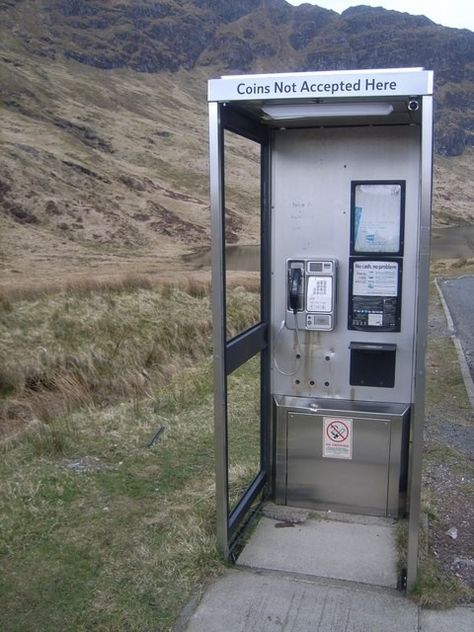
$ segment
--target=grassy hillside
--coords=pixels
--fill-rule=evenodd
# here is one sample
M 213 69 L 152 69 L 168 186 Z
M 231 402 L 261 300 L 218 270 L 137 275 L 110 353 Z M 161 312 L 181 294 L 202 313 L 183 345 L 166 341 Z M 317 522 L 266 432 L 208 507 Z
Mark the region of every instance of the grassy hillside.
M 208 75 L 203 71 L 145 74 L 127 70 L 103 70 L 72 61 L 45 59 L 39 62 L 6 38 L 0 44 L 2 134 L 0 141 L 0 260 L 2 267 L 1 287 L 59 284 L 69 279 L 86 278 L 116 279 L 126 274 L 144 274 L 172 280 L 186 269 L 180 256 L 196 248 L 209 246 L 207 115 L 206 91 Z M 227 209 L 229 222 L 227 234 L 228 243 L 251 243 L 257 240 L 258 224 L 254 213 L 258 163 L 248 150 L 233 140 L 229 142 L 231 159 Z M 437 157 L 435 173 L 435 222 L 448 223 L 470 222 L 473 218 L 472 193 L 473 149 L 456 158 Z
M 147 77 L 126 71 L 106 72 L 72 63 L 49 62 L 42 67 L 8 64 L 5 73 L 10 97 L 2 108 L 3 134 L 0 174 L 2 205 L 2 258 L 30 279 L 48 275 L 52 267 L 61 274 L 75 272 L 94 272 L 99 266 L 103 275 L 110 269 L 117 273 L 117 264 L 129 270 L 130 259 L 137 260 L 137 269 L 156 268 L 156 264 L 185 251 L 191 244 L 205 241 L 208 235 L 206 162 L 201 147 L 206 134 L 205 103 L 182 89 L 190 82 L 199 87 L 199 79 L 182 75 L 176 77 L 160 76 Z M 177 110 L 188 112 L 183 121 Z
M 106 71 L 71 62 L 46 61 L 39 67 L 31 60 L 8 52 L 8 61 L 1 60 L 4 99 L 1 104 L 2 128 L 0 168 L 0 255 L 4 270 L 2 286 L 60 281 L 73 276 L 115 277 L 128 273 L 154 274 L 182 270 L 179 256 L 195 247 L 209 244 L 206 75 L 200 72 L 151 75 L 122 70 Z M 227 237 L 231 243 L 238 241 L 243 233 L 250 242 L 255 238 L 256 229 L 249 217 L 252 206 L 249 193 L 242 189 L 227 205 L 231 221 Z M 235 149 L 234 158 L 238 169 L 249 179 L 247 157 Z

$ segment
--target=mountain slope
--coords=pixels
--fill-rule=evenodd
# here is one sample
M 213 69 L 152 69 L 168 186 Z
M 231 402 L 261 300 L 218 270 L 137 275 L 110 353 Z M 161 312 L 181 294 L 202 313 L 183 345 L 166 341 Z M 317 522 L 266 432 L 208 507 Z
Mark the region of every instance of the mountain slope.
M 324 70 L 332 69 L 423 66 L 435 71 L 437 94 L 436 148 L 440 154 L 457 155 L 474 142 L 474 32 L 443 27 L 425 17 L 365 6 L 352 7 L 341 14 L 307 4 L 294 7 L 283 0 L 247 0 L 235 3 L 224 0 L 138 0 L 110 0 L 106 2 L 94 0 L 23 0 L 1 2 L 4 35 L 8 38 L 11 33 L 29 54 L 42 59 L 69 59 L 104 69 L 126 68 L 149 73 L 206 67 L 211 74 L 221 72 Z
M 349 17 L 354 30 L 341 37 L 340 56 L 352 62 L 350 42 L 357 36 L 357 23 L 364 33 L 375 27 L 383 31 L 378 10 L 372 15 L 376 25 L 366 24 L 362 7 L 345 16 L 307 5 L 295 8 L 280 0 L 239 3 L 197 0 L 190 2 L 167 1 L 150 3 L 22 0 L 0 3 L 0 113 L 2 124 L 0 143 L 0 260 L 3 286 L 26 286 L 33 283 L 54 283 L 65 278 L 116 277 L 127 273 L 166 274 L 169 279 L 185 271 L 181 255 L 209 244 L 206 78 L 225 70 L 230 58 L 218 65 L 217 53 L 235 52 L 235 63 L 244 63 L 238 49 L 230 45 L 242 36 L 255 56 L 248 67 L 257 70 L 296 68 L 315 46 L 313 40 L 346 28 Z M 79 51 L 108 60 L 114 49 L 118 61 L 131 34 L 178 17 L 187 24 L 206 23 L 213 33 L 204 50 L 195 51 L 187 69 L 146 72 L 126 66 L 110 68 L 72 58 Z M 233 170 L 227 205 L 229 243 L 251 243 L 257 240 L 258 226 L 254 210 L 258 166 L 248 149 L 229 139 Z M 438 158 L 435 189 L 435 221 L 442 224 L 472 221 L 473 148 L 468 147 L 459 158 Z M 463 150 L 470 133 L 464 121 L 470 116 L 472 80 L 467 78 L 470 66 L 464 63 L 461 80 L 446 81 L 438 90 L 439 101 L 454 118 L 441 126 L 437 144 L 444 154 L 452 153 L 454 140 Z M 414 18 L 421 28 L 437 28 L 424 18 Z M 140 46 L 149 45 L 149 35 L 137 36 Z M 160 40 L 164 51 L 171 50 L 169 41 Z M 138 62 L 142 53 L 127 51 Z M 168 35 L 176 43 L 174 27 Z M 411 15 L 402 18 L 411 24 Z M 181 46 L 184 55 L 192 54 Z

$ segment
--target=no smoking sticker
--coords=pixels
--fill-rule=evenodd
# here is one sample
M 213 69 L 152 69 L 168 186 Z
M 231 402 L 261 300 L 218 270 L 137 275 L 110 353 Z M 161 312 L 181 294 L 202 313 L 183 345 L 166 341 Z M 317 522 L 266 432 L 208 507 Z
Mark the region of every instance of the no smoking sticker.
M 323 457 L 347 459 L 352 459 L 353 431 L 353 422 L 352 418 L 345 418 L 323 417 Z

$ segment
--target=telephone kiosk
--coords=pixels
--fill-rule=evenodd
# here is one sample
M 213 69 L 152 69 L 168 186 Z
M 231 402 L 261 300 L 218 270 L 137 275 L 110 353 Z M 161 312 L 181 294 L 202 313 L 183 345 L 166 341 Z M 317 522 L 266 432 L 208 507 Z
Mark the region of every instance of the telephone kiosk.
M 213 281 L 217 520 L 219 546 L 228 557 L 251 507 L 259 497 L 269 497 L 279 504 L 408 519 L 407 583 L 410 588 L 416 580 L 424 409 L 424 356 L 426 340 L 429 270 L 432 133 L 432 72 L 417 68 L 224 77 L 209 81 L 211 201 L 213 228 Z M 260 145 L 261 179 L 261 321 L 231 341 L 226 336 L 224 131 L 238 134 Z M 235 507 L 229 505 L 227 435 L 227 376 L 258 353 L 261 360 L 261 462 L 259 470 Z

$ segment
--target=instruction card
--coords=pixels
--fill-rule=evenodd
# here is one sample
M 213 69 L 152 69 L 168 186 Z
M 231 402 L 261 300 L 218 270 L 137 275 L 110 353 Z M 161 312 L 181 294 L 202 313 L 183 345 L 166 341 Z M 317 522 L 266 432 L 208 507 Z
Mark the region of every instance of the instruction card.
M 352 459 L 353 435 L 353 418 L 346 418 L 323 417 L 323 457 L 345 459 Z
M 394 297 L 398 296 L 399 263 L 395 261 L 363 261 L 354 261 L 353 272 L 353 286 L 352 290 L 353 296 L 375 296 Z
M 328 313 L 332 311 L 332 277 L 328 276 L 308 276 L 307 293 L 307 312 L 323 312 Z

